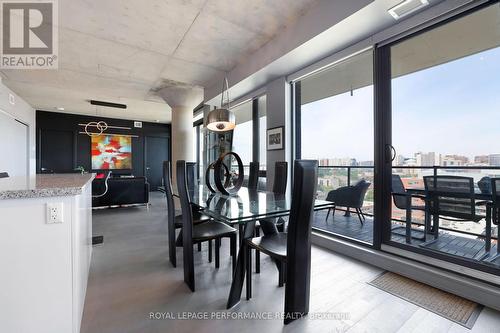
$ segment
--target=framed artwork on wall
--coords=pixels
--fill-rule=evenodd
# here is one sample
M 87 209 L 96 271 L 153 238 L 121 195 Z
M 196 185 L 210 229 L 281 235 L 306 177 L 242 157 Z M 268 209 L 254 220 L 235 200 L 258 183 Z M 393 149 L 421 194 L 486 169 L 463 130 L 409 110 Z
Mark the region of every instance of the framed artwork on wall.
M 97 136 L 92 136 L 91 141 L 92 169 L 96 170 L 132 169 L 132 144 L 130 136 L 120 135 L 99 135 Z
M 276 127 L 268 129 L 267 130 L 267 149 L 268 151 L 275 150 L 280 150 L 284 149 L 284 126 L 278 126 L 280 127 Z

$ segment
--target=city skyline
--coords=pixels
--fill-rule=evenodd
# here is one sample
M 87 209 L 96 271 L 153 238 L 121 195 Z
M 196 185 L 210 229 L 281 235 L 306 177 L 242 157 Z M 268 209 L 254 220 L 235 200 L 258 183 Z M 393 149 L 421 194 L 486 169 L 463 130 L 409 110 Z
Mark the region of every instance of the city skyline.
M 410 158 L 410 156 L 396 155 L 393 165 L 405 165 L 398 162 L 402 160 L 409 163 L 408 165 L 423 165 L 428 166 L 437 165 L 435 166 L 441 165 L 446 161 L 454 161 L 461 162 L 463 166 L 472 165 L 483 165 L 500 166 L 500 153 L 496 153 L 481 155 L 468 156 L 456 154 L 447 154 L 433 151 L 431 152 L 414 152 Z M 354 157 L 347 156 L 339 157 L 326 157 L 324 156 L 317 159 L 320 161 L 320 165 L 327 163 L 332 166 L 339 165 L 337 166 L 360 165 L 368 165 L 370 161 L 372 166 L 374 162 L 373 160 L 359 160 Z M 418 162 L 418 155 L 423 155 L 421 162 Z M 436 163 L 428 162 L 433 158 Z M 431 153 L 435 155 L 434 157 L 430 157 Z M 450 164 L 447 166 L 451 166 L 454 164 Z

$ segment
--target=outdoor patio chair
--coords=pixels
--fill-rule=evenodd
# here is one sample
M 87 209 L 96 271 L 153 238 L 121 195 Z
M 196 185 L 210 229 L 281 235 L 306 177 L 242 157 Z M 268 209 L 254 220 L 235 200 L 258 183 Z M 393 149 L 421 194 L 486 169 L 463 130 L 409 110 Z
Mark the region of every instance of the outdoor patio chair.
M 362 207 L 364 202 L 365 195 L 371 183 L 366 181 L 362 179 L 352 186 L 347 186 L 336 189 L 329 192 L 327 196 L 326 200 L 334 203 L 333 207 L 328 209 L 326 220 L 327 221 L 331 210 L 333 209 L 332 218 L 334 218 L 335 211 L 337 206 L 346 207 L 349 209 L 354 208 L 358 216 L 360 222 L 363 226 L 365 219 L 365 217 L 362 211 Z
M 434 176 L 423 176 L 426 195 L 428 202 L 428 212 L 433 218 L 433 227 L 434 240 L 423 244 L 420 246 L 426 246 L 436 241 L 439 236 L 439 220 L 441 219 L 458 222 L 465 222 L 472 221 L 476 223 L 487 217 L 476 213 L 476 206 L 485 204 L 486 202 L 477 201 L 475 197 L 474 182 L 472 177 L 440 175 Z
M 392 173 L 391 189 L 394 205 L 399 209 L 406 211 L 406 227 L 398 226 L 392 228 L 392 232 L 399 234 L 396 230 L 405 229 L 406 242 L 410 244 L 412 238 L 426 241 L 426 234 L 430 223 L 428 214 L 427 214 L 425 205 L 413 205 L 412 200 L 414 198 L 425 200 L 425 196 L 413 194 L 405 188 L 400 176 Z M 424 229 L 422 237 L 417 237 L 412 235 L 412 231 L 421 232 L 420 230 L 411 228 L 412 224 L 412 210 L 424 211 L 425 215 Z

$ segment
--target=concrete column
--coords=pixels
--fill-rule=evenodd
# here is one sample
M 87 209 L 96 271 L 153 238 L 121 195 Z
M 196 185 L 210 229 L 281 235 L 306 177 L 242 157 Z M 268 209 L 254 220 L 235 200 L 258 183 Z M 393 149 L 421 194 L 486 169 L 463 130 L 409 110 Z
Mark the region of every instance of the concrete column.
M 172 181 L 174 185 L 176 181 L 176 164 L 177 160 L 181 160 L 192 161 L 194 156 L 193 147 L 193 109 L 203 101 L 203 88 L 195 86 L 173 83 L 172 84 L 158 91 L 158 93 L 172 109 L 171 135 L 172 145 Z

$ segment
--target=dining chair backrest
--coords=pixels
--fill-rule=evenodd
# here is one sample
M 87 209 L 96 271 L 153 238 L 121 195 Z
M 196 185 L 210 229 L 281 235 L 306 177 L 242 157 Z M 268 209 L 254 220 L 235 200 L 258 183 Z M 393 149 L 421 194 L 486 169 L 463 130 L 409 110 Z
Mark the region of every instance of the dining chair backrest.
M 198 179 L 197 164 L 196 162 L 186 162 L 186 177 L 187 181 L 188 189 L 193 189 L 195 185 L 199 184 L 198 183 Z
M 166 197 L 167 209 L 167 215 L 169 227 L 174 224 L 175 214 L 175 206 L 174 202 L 172 186 L 171 177 L 171 161 L 163 161 L 163 177 Z
M 472 177 L 436 175 L 438 176 L 424 176 L 424 183 L 426 192 L 431 200 L 430 208 L 432 214 L 436 214 L 445 217 L 451 217 L 457 219 L 477 222 L 481 217 L 476 215 L 474 181 Z
M 184 251 L 183 249 L 184 256 L 183 260 L 184 268 L 184 280 L 193 291 L 194 289 L 194 270 L 192 264 L 194 259 L 192 238 L 193 226 L 192 224 L 193 220 L 187 181 L 186 168 L 186 161 L 182 160 L 178 160 L 176 166 L 177 186 L 180 202 L 182 214 L 183 245 Z
M 259 162 L 250 162 L 249 171 L 248 185 L 248 189 L 253 190 L 257 190 L 258 186 L 259 178 Z
M 396 207 L 400 209 L 406 210 L 406 200 L 404 196 L 402 195 L 396 195 L 399 194 L 405 194 L 406 190 L 400 176 L 395 174 L 392 174 L 391 192 L 393 193 L 393 200 Z
M 10 175 L 6 172 L 0 172 L 0 178 L 8 178 L 9 176 Z
M 485 176 L 484 175 L 477 183 L 478 187 L 483 194 L 490 194 L 492 193 L 491 184 L 491 177 Z
M 493 223 L 498 225 L 500 218 L 500 178 L 491 178 L 491 188 L 493 207 L 492 217 Z
M 303 293 L 303 296 L 296 298 L 305 300 L 306 304 L 300 304 L 298 308 L 308 309 L 310 277 L 311 247 L 311 230 L 314 205 L 317 188 L 318 164 L 318 160 L 296 160 L 294 163 L 294 174 L 290 215 L 289 220 L 287 239 L 287 258 L 293 258 L 287 264 L 287 277 L 286 288 L 291 288 L 298 293 Z M 295 310 L 293 307 L 298 305 L 294 301 L 289 299 L 285 295 L 285 310 L 289 309 Z M 306 274 L 303 273 L 305 269 Z
M 274 175 L 273 192 L 275 193 L 284 195 L 286 192 L 287 183 L 287 179 L 288 163 L 285 161 L 279 161 L 275 163 L 275 171 Z

